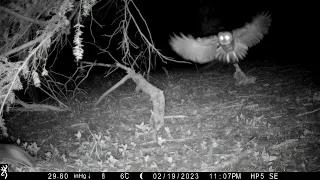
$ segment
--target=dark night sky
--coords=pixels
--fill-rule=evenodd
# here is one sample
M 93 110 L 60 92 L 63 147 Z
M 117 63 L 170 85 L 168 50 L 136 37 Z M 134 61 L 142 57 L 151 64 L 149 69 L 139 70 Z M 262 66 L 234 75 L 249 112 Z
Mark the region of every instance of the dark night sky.
M 263 48 L 266 58 L 280 59 L 285 60 L 288 56 L 297 57 L 296 55 L 292 55 L 295 50 L 292 48 L 291 43 L 296 43 L 296 37 L 300 34 L 299 30 L 302 23 L 306 23 L 302 16 L 303 5 L 300 2 L 296 4 L 292 2 L 287 3 L 283 1 L 221 1 L 203 0 L 202 6 L 207 4 L 208 9 L 210 9 L 209 17 L 215 19 L 220 20 L 220 25 L 225 28 L 222 30 L 230 31 L 236 28 L 240 28 L 244 26 L 246 22 L 250 22 L 254 16 L 262 12 L 270 12 L 272 19 L 272 23 L 269 32 L 259 44 L 249 50 L 249 54 L 256 53 L 256 49 L 260 55 Z M 199 12 L 200 5 L 199 0 L 188 1 L 178 0 L 171 1 L 167 0 L 163 1 L 149 1 L 142 8 L 145 13 L 150 26 L 155 37 L 159 37 L 158 40 L 161 41 L 164 49 L 168 48 L 167 42 L 168 36 L 174 32 L 177 33 L 181 32 L 189 34 L 199 35 L 200 25 L 203 18 Z M 159 8 L 152 8 L 156 5 Z M 144 9 L 149 9 L 145 11 Z M 217 32 L 212 33 L 217 34 Z
M 268 12 L 272 18 L 272 23 L 268 34 L 262 40 L 259 44 L 249 49 L 248 54 L 246 59 L 266 59 L 279 62 L 287 63 L 312 63 L 312 61 L 300 61 L 304 54 L 298 53 L 297 46 L 302 27 L 308 25 L 308 22 L 303 19 L 301 13 L 304 8 L 302 4 L 293 2 L 287 3 L 284 1 L 249 1 L 236 1 L 190 0 L 134 0 L 135 3 L 147 22 L 156 46 L 165 55 L 178 58 L 176 54 L 171 49 L 168 43 L 170 36 L 174 33 L 178 34 L 181 32 L 185 34 L 191 34 L 195 36 L 201 36 L 201 23 L 204 17 L 199 10 L 201 6 L 206 7 L 207 11 L 206 17 L 217 21 L 217 25 L 215 25 L 225 31 L 230 31 L 234 29 L 243 27 L 247 22 L 251 22 L 253 17 L 262 12 Z M 106 7 L 97 11 L 96 10 L 106 3 L 102 1 L 94 7 L 94 18 L 101 24 L 106 26 L 102 29 L 93 24 L 92 28 L 98 44 L 102 47 L 106 47 L 108 39 L 101 36 L 104 34 L 111 34 L 118 25 L 116 22 L 114 26 L 109 26 L 118 15 L 115 15 L 117 10 L 116 6 L 111 6 L 108 11 Z M 110 63 L 104 60 L 109 58 L 105 55 L 97 55 L 98 51 L 96 47 L 86 44 L 85 49 L 84 60 L 89 61 L 98 60 L 99 62 Z M 84 39 L 92 42 L 91 34 L 88 30 L 90 21 L 86 21 Z M 140 21 L 136 13 L 135 16 L 141 28 L 143 26 L 142 21 Z M 217 34 L 219 30 L 213 30 L 211 34 Z M 135 28 L 130 33 L 136 33 Z M 116 39 L 116 43 L 122 39 Z M 113 47 L 117 47 L 117 43 Z

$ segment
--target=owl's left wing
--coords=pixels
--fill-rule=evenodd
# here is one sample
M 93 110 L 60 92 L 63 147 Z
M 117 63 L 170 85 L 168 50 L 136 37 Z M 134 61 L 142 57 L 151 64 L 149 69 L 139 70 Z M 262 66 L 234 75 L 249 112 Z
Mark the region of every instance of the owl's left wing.
M 265 14 L 261 14 L 261 15 L 256 16 L 251 23 L 247 23 L 243 28 L 237 29 L 233 31 L 233 36 L 235 40 L 235 44 L 240 43 L 240 46 L 245 46 L 248 48 L 253 46 L 259 43 L 265 34 L 267 34 L 271 23 L 271 19 L 269 15 Z
M 172 48 L 176 53 L 184 58 L 197 63 L 206 63 L 211 61 L 215 59 L 216 55 L 216 51 L 219 44 L 216 36 L 212 36 L 203 38 L 196 38 L 196 39 L 190 35 L 186 36 L 182 34 L 179 36 L 175 35 L 171 38 L 169 42 Z

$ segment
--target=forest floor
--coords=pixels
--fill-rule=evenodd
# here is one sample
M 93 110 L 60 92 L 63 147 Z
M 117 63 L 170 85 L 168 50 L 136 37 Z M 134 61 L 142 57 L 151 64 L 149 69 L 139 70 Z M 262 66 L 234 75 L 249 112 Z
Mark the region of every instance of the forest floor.
M 189 70 L 169 70 L 167 74 L 163 72 L 151 73 L 150 83 L 163 90 L 166 100 L 165 123 L 163 129 L 158 135 L 158 143 L 152 139 L 151 129 L 148 125 L 152 107 L 149 97 L 141 92 L 135 92 L 135 83 L 130 80 L 116 89 L 101 102 L 97 107 L 92 107 L 99 97 L 119 80 L 121 76 L 114 75 L 107 78 L 97 77 L 87 82 L 83 88 L 88 94 L 80 94 L 68 104 L 71 108 L 72 112 L 29 112 L 11 113 L 6 119 L 9 134 L 23 141 L 34 142 L 40 147 L 37 156 L 37 171 L 121 171 L 188 172 L 247 171 L 251 172 L 320 171 L 320 92 L 308 76 L 306 71 L 298 67 L 269 67 L 251 68 L 241 67 L 246 74 L 258 78 L 254 84 L 236 86 L 233 76 L 235 69 L 231 66 L 227 68 L 214 68 L 203 71 Z

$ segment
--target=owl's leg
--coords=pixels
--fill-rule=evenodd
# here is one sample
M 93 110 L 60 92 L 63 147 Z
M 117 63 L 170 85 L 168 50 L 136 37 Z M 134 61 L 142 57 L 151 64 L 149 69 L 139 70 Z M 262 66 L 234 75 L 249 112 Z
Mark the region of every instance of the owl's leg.
M 243 81 L 243 80 L 247 79 L 247 76 L 243 73 L 241 69 L 237 63 L 235 63 L 233 64 L 236 69 L 236 72 L 234 74 L 234 78 L 235 78 L 237 82 Z
M 236 85 L 246 84 L 250 84 L 255 82 L 256 78 L 254 77 L 247 77 L 243 72 L 237 63 L 233 64 L 236 69 L 236 72 L 234 73 L 234 77 L 236 80 Z

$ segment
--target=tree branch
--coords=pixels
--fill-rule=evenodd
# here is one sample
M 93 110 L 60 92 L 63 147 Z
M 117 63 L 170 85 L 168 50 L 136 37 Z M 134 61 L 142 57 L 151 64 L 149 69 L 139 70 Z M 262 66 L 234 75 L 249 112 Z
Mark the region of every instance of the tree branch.
M 26 48 L 37 43 L 42 41 L 45 37 L 46 34 L 44 34 L 35 39 L 24 44 L 9 51 L 1 55 L 2 56 L 6 57 L 11 54 L 21 51 L 21 50 Z
M 5 7 L 1 6 L 0 7 L 0 12 L 1 10 L 11 15 L 16 17 L 17 18 L 27 21 L 38 24 L 44 26 L 48 25 L 48 23 L 47 22 L 34 19 L 30 18 L 31 17 L 26 17 L 15 12 Z

